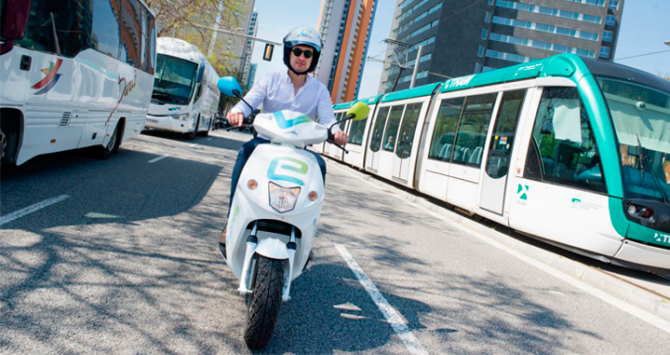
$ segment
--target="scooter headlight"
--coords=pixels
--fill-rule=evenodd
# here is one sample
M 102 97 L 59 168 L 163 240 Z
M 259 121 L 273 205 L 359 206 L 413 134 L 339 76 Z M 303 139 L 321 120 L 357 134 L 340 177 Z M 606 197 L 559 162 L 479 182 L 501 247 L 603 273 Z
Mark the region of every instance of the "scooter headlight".
M 298 199 L 300 192 L 300 187 L 295 187 L 285 188 L 272 182 L 269 182 L 269 193 L 270 203 L 271 207 L 275 209 L 278 213 L 284 213 L 293 210 Z

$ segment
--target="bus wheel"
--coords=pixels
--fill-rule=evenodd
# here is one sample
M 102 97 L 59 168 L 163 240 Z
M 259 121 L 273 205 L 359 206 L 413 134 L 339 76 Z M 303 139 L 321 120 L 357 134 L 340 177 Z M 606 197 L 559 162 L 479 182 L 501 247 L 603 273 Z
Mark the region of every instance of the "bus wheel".
M 198 117 L 195 128 L 193 132 L 189 132 L 185 134 L 186 139 L 190 140 L 194 140 L 195 139 L 198 132 L 200 121 L 200 117 Z
M 105 145 L 102 146 L 98 149 L 100 149 L 99 158 L 103 160 L 108 160 L 111 155 L 114 151 L 118 142 L 118 124 L 117 124 L 111 137 L 109 142 Z

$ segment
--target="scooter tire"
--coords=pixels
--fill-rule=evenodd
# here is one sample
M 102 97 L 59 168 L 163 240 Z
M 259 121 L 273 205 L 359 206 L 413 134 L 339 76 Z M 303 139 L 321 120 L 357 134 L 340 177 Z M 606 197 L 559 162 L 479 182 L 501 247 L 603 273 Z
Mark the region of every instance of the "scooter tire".
M 247 324 L 245 328 L 244 337 L 245 342 L 250 349 L 263 349 L 268 345 L 271 339 L 279 313 L 282 301 L 282 294 L 284 279 L 284 270 L 285 262 L 282 260 L 271 259 L 258 255 L 255 273 L 256 277 L 254 283 L 253 292 L 248 306 L 247 319 Z

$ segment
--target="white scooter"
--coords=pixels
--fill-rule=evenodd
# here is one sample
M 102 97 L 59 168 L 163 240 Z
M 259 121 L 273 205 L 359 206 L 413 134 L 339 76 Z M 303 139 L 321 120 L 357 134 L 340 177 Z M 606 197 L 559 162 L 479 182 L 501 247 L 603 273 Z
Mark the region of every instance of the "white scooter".
M 290 111 L 279 111 L 245 119 L 244 124 L 251 125 L 259 133 L 270 139 L 271 143 L 257 146 L 242 170 L 230 209 L 224 253 L 227 263 L 240 282 L 238 290 L 246 299 L 248 311 L 244 339 L 249 347 L 255 349 L 264 348 L 270 341 L 282 301 L 289 301 L 292 281 L 301 274 L 308 263 L 324 198 L 324 183 L 318 162 L 312 154 L 304 149 L 307 145 L 321 143 L 333 137 L 331 131 L 302 114 Z M 241 97 L 241 89 L 235 78 L 225 77 L 218 81 L 219 90 L 227 96 Z M 355 120 L 366 119 L 370 108 L 363 103 L 357 103 L 347 114 L 345 120 Z

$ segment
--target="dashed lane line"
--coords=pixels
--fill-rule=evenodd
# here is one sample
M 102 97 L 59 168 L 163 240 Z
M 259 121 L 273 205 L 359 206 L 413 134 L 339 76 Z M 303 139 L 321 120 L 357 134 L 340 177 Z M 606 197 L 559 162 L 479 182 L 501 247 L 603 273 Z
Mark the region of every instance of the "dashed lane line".
M 49 199 L 43 201 L 14 212 L 4 216 L 0 216 L 0 226 L 18 219 L 35 212 L 44 208 L 62 201 L 67 199 L 70 197 L 67 195 L 62 195 L 57 197 Z
M 154 163 L 166 158 L 170 156 L 168 155 L 165 155 L 158 157 L 148 161 L 148 163 Z

